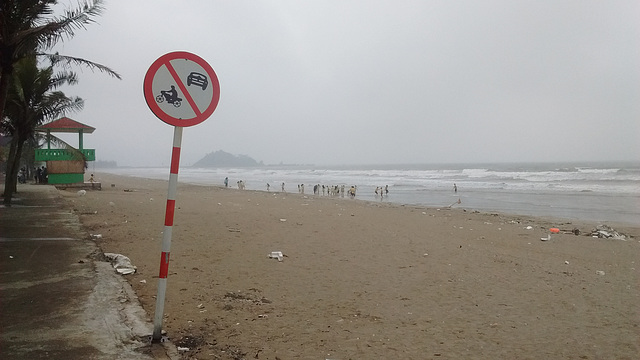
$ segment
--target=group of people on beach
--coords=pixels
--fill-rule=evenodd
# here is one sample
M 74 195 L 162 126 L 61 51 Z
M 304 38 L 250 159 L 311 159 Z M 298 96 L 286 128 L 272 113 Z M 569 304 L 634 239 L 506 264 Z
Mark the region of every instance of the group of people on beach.
M 236 183 L 239 190 L 244 190 L 245 188 L 245 184 L 243 180 L 238 180 Z M 226 176 L 223 182 L 225 187 L 228 187 L 229 185 L 229 178 L 227 177 Z
M 34 167 L 31 176 L 33 176 L 35 184 L 44 184 L 48 183 L 48 176 L 47 169 L 44 165 L 40 167 Z M 28 169 L 23 167 L 19 170 L 18 177 L 18 182 L 22 184 L 26 184 L 28 178 L 30 177 Z
M 313 191 L 315 196 L 316 195 L 320 195 L 321 191 L 323 196 L 340 196 L 344 197 L 345 189 L 345 185 L 338 186 L 338 185 L 331 186 L 327 186 L 318 184 L 314 186 Z
M 353 185 L 346 189 L 346 185 L 331 185 L 333 186 L 317 184 L 313 186 L 313 194 L 319 196 L 336 196 L 343 197 L 347 195 L 352 198 L 356 197 L 357 186 Z M 376 187 L 375 192 L 376 196 L 384 197 L 388 195 L 389 191 L 388 184 L 383 187 L 381 186 Z M 305 184 L 297 184 L 298 193 L 304 195 L 305 193 Z M 238 180 L 237 185 L 239 190 L 245 190 L 246 186 L 243 180 Z M 225 177 L 223 186 L 228 187 L 229 181 L 228 177 Z M 281 182 L 281 192 L 285 194 L 285 183 Z M 266 183 L 266 189 L 269 193 L 271 189 L 271 183 Z
M 344 197 L 346 194 L 353 198 L 356 196 L 356 186 L 351 186 L 347 191 L 345 185 L 332 185 L 334 186 L 316 184 L 313 188 L 313 194 L 319 196 L 322 192 L 322 196 L 335 196 Z M 298 191 L 300 194 L 304 194 L 304 184 L 298 184 Z
M 388 185 L 383 186 L 385 187 L 379 186 L 381 187 L 376 187 L 375 192 L 376 197 L 378 196 L 382 197 L 386 195 L 388 195 L 389 191 L 388 189 Z

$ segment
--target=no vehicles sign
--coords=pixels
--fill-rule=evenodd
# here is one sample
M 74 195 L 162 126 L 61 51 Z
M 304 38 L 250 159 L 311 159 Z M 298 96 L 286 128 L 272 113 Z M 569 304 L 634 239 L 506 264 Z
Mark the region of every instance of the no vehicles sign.
M 145 76 L 143 89 L 146 102 L 153 113 L 164 122 L 177 127 L 186 127 L 198 124 L 207 119 L 217 107 L 220 95 L 220 90 L 218 78 L 211 66 L 204 60 L 195 54 L 180 51 L 166 54 L 157 59 L 150 67 Z

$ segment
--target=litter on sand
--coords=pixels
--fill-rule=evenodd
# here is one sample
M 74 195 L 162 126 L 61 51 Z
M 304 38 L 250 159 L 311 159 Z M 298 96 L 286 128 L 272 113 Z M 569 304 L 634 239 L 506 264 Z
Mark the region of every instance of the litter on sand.
M 281 251 L 274 251 L 269 254 L 268 253 L 268 257 L 274 259 L 278 259 L 279 262 L 282 262 L 283 260 L 284 255 L 283 254 Z
M 104 255 L 110 262 L 116 271 L 120 274 L 125 275 L 135 273 L 137 269 L 135 266 L 133 266 L 130 259 L 124 255 L 112 253 L 104 253 Z
M 612 239 L 626 241 L 627 236 L 618 232 L 612 228 L 606 225 L 598 225 L 590 234 L 592 237 Z

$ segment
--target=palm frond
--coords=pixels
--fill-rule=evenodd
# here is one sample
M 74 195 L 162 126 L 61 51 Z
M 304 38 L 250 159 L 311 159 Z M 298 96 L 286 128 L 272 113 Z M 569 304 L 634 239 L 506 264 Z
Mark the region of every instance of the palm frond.
M 23 30 L 16 33 L 16 38 L 20 41 L 15 44 L 19 47 L 38 45 L 30 48 L 50 49 L 64 38 L 70 39 L 75 35 L 75 31 L 81 29 L 85 29 L 87 24 L 95 22 L 94 17 L 101 15 L 104 9 L 102 0 L 94 0 L 81 3 L 77 8 L 69 10 L 65 10 L 62 16 L 51 18 L 42 16 L 45 11 L 47 16 L 51 14 L 51 6 L 48 4 L 44 6 L 34 6 L 30 13 L 33 14 L 33 18 L 23 21 L 29 23 L 29 26 Z M 37 11 L 42 11 L 38 15 Z
M 68 97 L 63 93 L 58 91 L 47 94 L 41 104 L 39 111 L 42 115 L 43 120 L 52 119 L 56 117 L 63 116 L 69 113 L 82 110 L 84 106 L 84 100 L 79 97 Z
M 54 65 L 61 65 L 64 69 L 69 68 L 73 65 L 80 65 L 88 67 L 91 71 L 96 70 L 105 73 L 120 80 L 123 79 L 118 73 L 111 69 L 103 65 L 84 59 L 65 55 L 61 55 L 57 53 L 53 54 L 39 53 L 36 55 L 46 57 Z
M 64 85 L 76 85 L 79 81 L 76 73 L 69 71 L 62 71 L 55 74 L 51 78 L 50 89 L 56 89 Z

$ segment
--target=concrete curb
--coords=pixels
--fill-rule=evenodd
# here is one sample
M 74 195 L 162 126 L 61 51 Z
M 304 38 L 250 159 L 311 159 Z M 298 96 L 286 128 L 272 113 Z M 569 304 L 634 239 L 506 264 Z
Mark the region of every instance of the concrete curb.
M 90 238 L 70 206 L 52 185 L 21 184 L 11 207 L 0 206 L 0 298 L 0 358 L 9 359 L 53 358 L 76 359 L 125 359 L 129 360 L 158 359 L 180 359 L 177 349 L 169 342 L 151 344 L 150 339 L 153 326 L 129 283 L 106 262 L 100 248 Z

